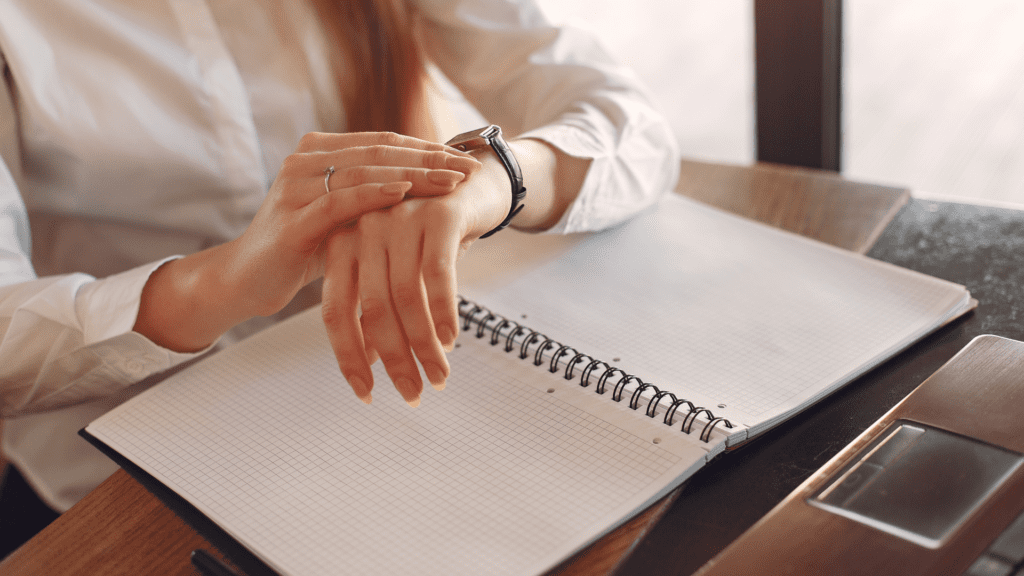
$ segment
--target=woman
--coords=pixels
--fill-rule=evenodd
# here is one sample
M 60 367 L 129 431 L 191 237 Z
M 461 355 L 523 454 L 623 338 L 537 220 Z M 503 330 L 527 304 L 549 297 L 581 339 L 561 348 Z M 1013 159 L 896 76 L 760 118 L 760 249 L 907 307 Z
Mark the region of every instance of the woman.
M 590 38 L 574 31 L 551 28 L 531 3 L 508 0 L 375 0 L 327 2 L 158 0 L 15 0 L 0 4 L 0 46 L 14 103 L 4 119 L 12 129 L 0 177 L 0 404 L 6 419 L 3 442 L 6 456 L 48 507 L 63 512 L 116 468 L 74 434 L 89 421 L 218 342 L 224 345 L 317 298 L 308 283 L 322 275 L 323 316 L 343 374 L 360 400 L 372 401 L 370 365 L 379 355 L 399 393 L 416 406 L 422 388 L 417 361 L 437 389 L 449 374 L 443 351 L 456 337 L 454 265 L 460 252 L 511 215 L 510 175 L 491 148 L 467 155 L 434 143 L 425 99 L 426 61 L 434 63 L 488 119 L 504 129 L 529 191 L 523 208 L 510 222 L 518 228 L 570 232 L 608 227 L 651 203 L 675 177 L 676 156 L 670 132 L 626 70 L 608 60 Z M 0 509 L 0 522 L 13 517 Z

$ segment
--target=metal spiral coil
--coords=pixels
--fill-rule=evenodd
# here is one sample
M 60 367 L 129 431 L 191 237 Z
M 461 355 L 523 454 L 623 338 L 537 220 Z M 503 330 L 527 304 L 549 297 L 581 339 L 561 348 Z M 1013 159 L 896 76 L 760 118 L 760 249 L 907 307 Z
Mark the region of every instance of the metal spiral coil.
M 549 365 L 549 372 L 554 373 L 558 372 L 558 363 L 560 359 L 572 353 L 578 356 L 578 352 L 570 346 L 562 345 L 552 356 Z
M 577 353 L 569 362 L 566 366 L 566 369 L 564 379 L 568 380 L 572 380 L 574 376 L 574 370 L 577 365 L 583 362 L 585 357 L 591 362 L 595 361 L 592 357 L 584 353 Z
M 596 394 L 606 393 L 609 381 L 618 376 L 612 388 L 611 399 L 620 403 L 630 383 L 636 385 L 629 396 L 628 407 L 636 411 L 639 407 L 644 393 L 648 391 L 654 392 L 645 408 L 645 414 L 654 419 L 663 400 L 669 402 L 662 423 L 671 426 L 680 407 L 687 406 L 680 430 L 691 435 L 694 423 L 701 414 L 705 414 L 708 421 L 701 429 L 699 439 L 705 443 L 709 442 L 714 428 L 720 425 L 730 429 L 734 427 L 730 421 L 720 416 L 716 417 L 708 408 L 697 406 L 689 400 L 677 397 L 674 393 L 661 390 L 656 386 L 607 363 L 548 337 L 517 322 L 493 313 L 489 310 L 460 297 L 458 312 L 462 319 L 462 331 L 469 331 L 476 324 L 475 337 L 482 338 L 490 331 L 489 345 L 496 346 L 504 339 L 504 351 L 511 354 L 518 346 L 520 359 L 526 359 L 533 355 L 532 363 L 540 367 L 544 362 L 544 355 L 548 350 L 556 349 L 548 361 L 548 370 L 552 373 L 558 372 L 560 360 L 571 355 L 571 359 L 565 363 L 564 378 L 571 381 L 575 379 L 576 371 L 581 364 L 586 364 L 579 376 L 579 385 L 585 388 L 591 385 L 591 376 L 597 374 Z M 522 341 L 517 343 L 516 339 L 522 336 Z
M 547 340 L 547 337 L 538 332 L 531 330 L 530 334 L 526 337 L 520 347 L 520 351 L 519 358 L 524 360 L 528 358 L 530 354 L 529 349 L 530 345 L 542 340 Z
M 535 350 L 533 364 L 536 366 L 540 366 L 544 363 L 543 354 L 546 350 L 553 348 L 556 346 L 561 346 L 561 344 L 547 337 L 542 344 Z

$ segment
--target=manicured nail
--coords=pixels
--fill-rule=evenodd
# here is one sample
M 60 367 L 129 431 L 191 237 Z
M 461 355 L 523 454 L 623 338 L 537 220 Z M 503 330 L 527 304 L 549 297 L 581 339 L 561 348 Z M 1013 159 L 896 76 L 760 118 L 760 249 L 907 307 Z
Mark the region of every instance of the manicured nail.
M 380 189 L 380 194 L 388 196 L 402 196 L 412 188 L 412 182 L 394 182 L 392 183 L 384 184 Z
M 417 407 L 420 403 L 420 395 L 413 391 L 417 388 L 409 378 L 400 378 L 395 381 L 395 386 L 402 395 L 406 402 L 412 407 Z M 416 396 L 411 398 L 406 396 L 407 392 L 412 394 L 416 394 Z
M 424 370 L 433 388 L 439 391 L 443 390 L 445 387 L 446 373 L 440 366 L 434 363 L 428 362 L 423 364 Z
M 444 147 L 446 152 L 464 157 L 473 158 L 473 156 L 467 152 L 458 149 L 450 146 L 445 145 Z
M 357 396 L 360 400 L 367 404 L 372 403 L 371 389 L 362 378 L 352 377 L 348 379 L 350 385 Z
M 427 178 L 430 182 L 438 185 L 449 186 L 462 181 L 465 177 L 464 173 L 448 170 L 431 170 L 427 172 Z
M 438 327 L 438 337 L 442 344 L 442 345 L 446 352 L 451 352 L 454 348 L 454 343 L 457 335 L 453 327 L 449 325 L 442 325 Z
M 481 167 L 481 163 L 475 159 L 459 156 L 449 156 L 446 160 L 446 168 L 464 173 L 471 172 Z

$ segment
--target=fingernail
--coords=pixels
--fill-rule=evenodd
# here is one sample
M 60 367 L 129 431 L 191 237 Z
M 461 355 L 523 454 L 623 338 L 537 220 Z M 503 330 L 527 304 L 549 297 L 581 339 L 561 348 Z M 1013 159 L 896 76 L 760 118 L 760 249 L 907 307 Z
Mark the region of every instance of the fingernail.
M 431 170 L 427 172 L 427 177 L 430 182 L 435 184 L 449 186 L 461 181 L 466 177 L 463 173 L 455 171 L 445 170 Z
M 438 337 L 442 344 L 442 345 L 447 352 L 451 352 L 454 348 L 454 343 L 457 335 L 453 327 L 449 325 L 443 325 L 438 327 Z
M 355 377 L 350 377 L 348 381 L 354 392 L 360 400 L 367 404 L 372 403 L 371 389 L 362 378 Z
M 437 364 L 428 362 L 423 364 L 424 370 L 433 388 L 439 391 L 445 389 L 446 372 Z
M 393 182 L 381 186 L 380 191 L 382 195 L 387 195 L 402 196 L 412 188 L 412 182 Z
M 414 408 L 420 404 L 420 395 L 418 394 L 414 397 L 410 399 L 410 398 L 406 396 L 407 391 L 411 392 L 417 388 L 409 378 L 400 378 L 395 381 L 396 387 L 403 396 L 408 405 Z
M 472 158 L 457 156 L 449 156 L 446 160 L 446 168 L 464 173 L 473 171 L 481 167 L 481 163 L 478 161 Z
M 469 153 L 450 146 L 445 146 L 445 151 L 449 152 L 449 153 L 466 157 L 473 158 Z

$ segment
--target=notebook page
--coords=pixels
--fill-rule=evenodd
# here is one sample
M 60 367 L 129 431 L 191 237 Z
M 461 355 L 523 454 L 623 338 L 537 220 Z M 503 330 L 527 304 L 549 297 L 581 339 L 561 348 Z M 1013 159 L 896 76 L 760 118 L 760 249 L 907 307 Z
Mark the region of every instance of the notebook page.
M 463 333 L 451 357 L 453 372 L 445 392 L 426 388 L 420 408 L 409 409 L 378 368 L 373 405 L 363 405 L 341 379 L 316 309 L 276 326 L 185 371 L 89 424 L 87 430 L 177 492 L 282 574 L 532 574 L 547 569 L 687 477 L 704 463 L 708 448 L 688 436 L 582 389 Z M 600 403 L 605 417 L 582 410 L 588 403 Z
M 880 262 L 710 208 L 673 194 L 652 211 L 610 232 L 590 237 L 555 261 L 543 263 L 498 290 L 459 286 L 465 295 L 508 319 L 524 322 L 549 337 L 609 363 L 743 426 L 761 428 L 834 389 L 915 341 L 964 309 L 970 299 L 964 287 Z

